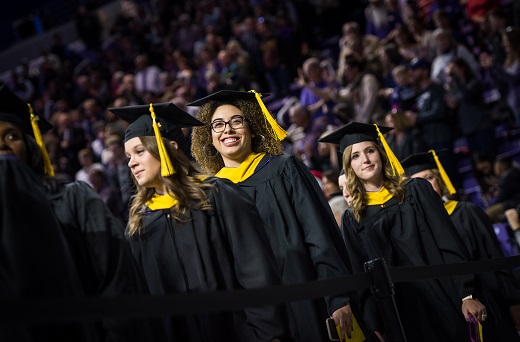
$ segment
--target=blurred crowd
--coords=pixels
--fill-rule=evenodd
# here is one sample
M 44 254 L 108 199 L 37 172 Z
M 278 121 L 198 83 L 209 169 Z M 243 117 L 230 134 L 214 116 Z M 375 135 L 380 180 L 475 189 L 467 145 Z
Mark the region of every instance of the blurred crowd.
M 366 1 L 304 0 L 164 1 L 123 0 L 118 14 L 109 28 L 104 26 L 96 8 L 83 5 L 78 8 L 75 24 L 83 48 L 79 51 L 71 49 L 57 32 L 52 45 L 42 50 L 42 63 L 35 66 L 23 58 L 5 84 L 55 126 L 44 137 L 54 169 L 64 179 L 86 181 L 97 191 L 117 217 L 124 217 L 133 190 L 122 140 L 126 124 L 109 112 L 106 108 L 171 101 L 195 116 L 197 108 L 185 104 L 220 90 L 254 90 L 265 94 L 264 102 L 278 121 L 289 133 L 284 143 L 286 152 L 301 158 L 313 172 L 328 199 L 342 196 L 337 181 L 342 162 L 333 148 L 317 139 L 351 121 L 395 127 L 387 136 L 387 141 L 400 161 L 411 154 L 432 149 L 446 151 L 439 156 L 456 187 L 463 188 L 457 165 L 461 157 L 471 159 L 473 171 L 489 207 L 498 194 L 500 174 L 495 174 L 493 166 L 498 155 L 498 133 L 513 136 L 520 132 L 520 2 L 504 0 L 370 0 Z M 335 201 L 330 204 L 342 214 L 345 204 Z M 506 164 L 514 167 L 514 160 L 507 156 Z

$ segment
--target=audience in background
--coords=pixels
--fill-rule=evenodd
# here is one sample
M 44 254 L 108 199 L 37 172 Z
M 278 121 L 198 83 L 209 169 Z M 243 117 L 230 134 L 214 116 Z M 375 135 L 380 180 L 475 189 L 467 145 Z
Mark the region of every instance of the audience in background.
M 386 137 L 399 159 L 417 150 L 449 148 L 440 158 L 457 188 L 468 187 L 465 176 L 476 178 L 481 200 L 479 204 L 486 208 L 493 203 L 497 189 L 492 172 L 484 172 L 485 164 L 505 155 L 518 160 L 518 152 L 510 147 L 518 137 L 520 121 L 520 52 L 519 5 L 509 1 L 489 1 L 493 6 L 477 9 L 474 3 L 380 0 L 360 2 L 343 1 L 329 7 L 311 1 L 265 2 L 258 6 L 228 6 L 213 2 L 152 3 L 126 0 L 112 21 L 101 20 L 93 5 L 79 7 L 75 22 L 80 44 L 66 44 L 64 35 L 56 34 L 49 46 L 40 47 L 41 56 L 31 62 L 21 55 L 20 65 L 7 72 L 2 82 L 26 100 L 31 100 L 37 112 L 54 124 L 55 128 L 43 136 L 55 171 L 60 177 L 71 180 L 87 175 L 81 151 L 87 149 L 93 153 L 92 163 L 101 163 L 109 184 L 119 190 L 125 213 L 133 191 L 120 143 L 126 126 L 104 109 L 162 101 L 172 101 L 181 106 L 220 90 L 258 91 L 272 114 L 283 108 L 288 109 L 293 98 L 300 100 L 299 113 L 310 112 L 311 116 L 288 136 L 286 151 L 305 160 L 307 166 L 325 173 L 330 169 L 340 170 L 335 151 L 318 144 L 319 134 L 354 120 L 369 123 L 385 123 L 396 128 Z M 463 173 L 465 162 L 486 154 L 488 161 L 469 164 L 470 173 Z M 285 115 L 281 126 L 289 127 L 289 115 Z M 418 147 L 420 138 L 425 140 L 426 147 Z

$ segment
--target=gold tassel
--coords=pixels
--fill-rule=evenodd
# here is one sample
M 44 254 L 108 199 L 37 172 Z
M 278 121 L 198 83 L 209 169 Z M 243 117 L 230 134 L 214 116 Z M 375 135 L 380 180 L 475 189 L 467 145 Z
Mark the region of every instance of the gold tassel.
M 159 129 L 159 126 L 156 121 L 156 115 L 153 108 L 153 104 L 150 104 L 149 110 L 151 114 L 153 121 L 153 127 L 158 147 L 161 164 L 161 175 L 164 177 L 170 176 L 176 172 L 168 155 Z
M 280 141 L 284 140 L 287 135 L 287 132 L 280 126 L 279 125 L 269 112 L 261 99 L 261 95 L 257 92 L 253 90 L 248 91 L 254 93 L 260 107 L 264 115 L 271 127 L 275 135 Z
M 433 156 L 441 177 L 447 188 L 450 195 L 452 195 L 456 193 L 456 191 L 448 175 L 442 165 L 435 151 L 436 150 L 429 150 L 428 152 L 432 154 Z
M 388 157 L 391 166 L 393 171 L 393 175 L 396 175 L 396 171 L 399 176 L 400 176 L 404 174 L 404 170 L 402 166 L 397 158 L 389 146 L 384 136 L 379 129 L 379 128 L 376 123 L 374 125 L 378 133 L 378 135 L 382 143 L 384 149 Z
M 41 151 L 44 164 L 44 173 L 51 176 L 54 176 L 54 171 L 45 145 L 42 137 L 38 122 L 39 118 L 33 111 L 32 106 L 28 103 L 28 107 L 30 115 L 32 129 L 37 143 Z

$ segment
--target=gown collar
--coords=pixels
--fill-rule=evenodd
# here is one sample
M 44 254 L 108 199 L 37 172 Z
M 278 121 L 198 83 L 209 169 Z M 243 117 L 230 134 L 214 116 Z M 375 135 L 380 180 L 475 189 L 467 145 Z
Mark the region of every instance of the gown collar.
M 234 183 L 238 183 L 243 181 L 247 179 L 253 175 L 258 165 L 265 155 L 265 153 L 251 153 L 237 168 L 224 167 L 215 175 L 220 178 L 225 178 L 230 180 Z

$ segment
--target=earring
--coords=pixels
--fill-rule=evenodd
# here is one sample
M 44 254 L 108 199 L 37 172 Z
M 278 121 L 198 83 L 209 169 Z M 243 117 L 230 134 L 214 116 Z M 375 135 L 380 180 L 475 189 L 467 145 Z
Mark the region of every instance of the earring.
M 207 151 L 208 146 L 209 146 L 209 148 L 213 147 L 214 149 L 213 145 L 208 145 L 204 145 L 202 150 L 204 155 L 209 158 L 215 158 L 219 153 L 219 151 L 215 149 L 215 153 L 211 155 L 209 154 L 208 153 L 208 149 Z
M 266 139 L 265 138 L 263 135 L 259 134 L 255 136 L 255 138 L 258 137 L 260 137 L 260 142 L 262 142 Z

